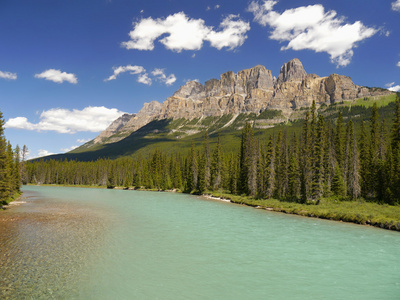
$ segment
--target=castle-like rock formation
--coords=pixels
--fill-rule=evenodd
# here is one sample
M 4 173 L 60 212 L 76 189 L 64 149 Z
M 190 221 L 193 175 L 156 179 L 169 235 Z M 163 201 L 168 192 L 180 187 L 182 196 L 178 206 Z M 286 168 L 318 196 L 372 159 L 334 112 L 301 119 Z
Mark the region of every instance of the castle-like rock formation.
M 295 109 L 311 106 L 313 99 L 318 104 L 331 104 L 343 101 L 348 101 L 365 97 L 378 96 L 391 92 L 372 89 L 355 85 L 350 78 L 342 75 L 333 74 L 327 77 L 320 77 L 314 74 L 307 74 L 300 60 L 293 59 L 281 67 L 278 78 L 273 77 L 271 71 L 260 65 L 235 73 L 231 71 L 222 74 L 219 79 L 213 79 L 206 81 L 204 85 L 195 81 L 188 82 L 162 103 L 155 101 L 145 103 L 142 109 L 135 115 L 125 115 L 112 123 L 108 129 L 100 134 L 93 142 L 98 143 L 118 132 L 127 134 L 135 131 L 153 120 L 186 118 L 190 119 L 211 116 L 221 116 L 225 114 L 254 113 L 258 114 L 267 109 L 281 110 L 287 116 Z

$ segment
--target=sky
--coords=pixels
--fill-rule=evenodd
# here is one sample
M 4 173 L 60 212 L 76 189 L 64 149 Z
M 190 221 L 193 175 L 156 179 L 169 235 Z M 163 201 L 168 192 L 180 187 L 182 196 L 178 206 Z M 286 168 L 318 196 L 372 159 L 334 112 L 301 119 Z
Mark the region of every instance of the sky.
M 188 81 L 196 80 L 202 83 L 212 78 L 219 79 L 221 74 L 228 71 L 236 72 L 262 64 L 277 77 L 281 66 L 293 58 L 300 59 L 307 73 L 327 76 L 333 73 L 350 76 L 356 85 L 387 88 L 396 91 L 400 90 L 400 0 L 281 0 L 271 1 L 207 0 L 203 1 L 167 0 L 0 0 L 0 110 L 3 114 L 6 138 L 15 146 L 28 146 L 30 158 L 56 153 L 64 153 L 94 138 L 114 120 L 124 113 L 137 113 L 145 103 L 155 100 L 162 102 Z

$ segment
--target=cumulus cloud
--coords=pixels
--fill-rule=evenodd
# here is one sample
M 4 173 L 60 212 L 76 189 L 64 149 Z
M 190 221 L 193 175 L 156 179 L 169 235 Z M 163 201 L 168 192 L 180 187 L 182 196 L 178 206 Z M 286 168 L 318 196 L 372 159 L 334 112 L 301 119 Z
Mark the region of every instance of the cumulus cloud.
M 99 107 L 93 107 L 89 106 L 81 110 L 74 109 L 72 110 L 57 108 L 43 111 L 40 116 L 40 120 L 37 124 L 29 122 L 27 118 L 23 117 L 10 118 L 5 124 L 5 128 L 10 128 L 40 131 L 55 131 L 59 133 L 68 133 L 72 134 L 79 131 L 94 132 L 99 132 L 107 128 L 110 123 L 125 113 L 114 108 L 110 109 L 103 106 Z
M 148 75 L 149 74 L 145 73 L 139 76 L 137 81 L 140 83 L 146 84 L 147 85 L 151 85 L 152 83 L 152 79 L 148 77 Z
M 153 80 L 146 71 L 145 67 L 139 66 L 134 66 L 129 65 L 125 66 L 114 67 L 114 74 L 104 80 L 107 81 L 115 80 L 120 73 L 129 72 L 134 75 L 138 75 L 137 82 L 142 83 L 148 85 L 152 85 Z M 176 80 L 175 74 L 166 75 L 164 69 L 155 68 L 150 74 L 157 80 L 167 85 L 168 86 L 173 84 Z
M 325 52 L 329 54 L 332 62 L 337 64 L 337 66 L 345 66 L 349 64 L 354 53 L 353 48 L 357 47 L 357 43 L 374 35 L 379 30 L 367 27 L 360 20 L 352 24 L 346 23 L 344 17 L 338 17 L 336 11 L 333 10 L 326 12 L 323 6 L 319 4 L 300 7 L 286 10 L 282 13 L 272 10 L 278 1 L 267 0 L 262 4 L 253 1 L 247 9 L 254 14 L 254 20 L 263 26 L 270 26 L 272 30 L 269 37 L 270 39 L 289 43 L 280 50 L 294 49 L 292 50 L 301 50 L 308 49 L 317 52 Z
M 142 66 L 138 66 L 134 65 L 135 66 L 129 65 L 125 66 L 113 67 L 114 72 L 115 73 L 103 81 L 108 81 L 115 80 L 119 74 L 123 73 L 128 72 L 131 74 L 138 74 L 142 73 L 146 71 Z
M 389 83 L 385 85 L 388 89 L 390 91 L 395 92 L 399 92 L 400 90 L 400 85 L 395 85 L 397 86 L 393 85 L 396 83 L 394 82 L 390 82 L 392 83 Z
M 45 79 L 51 81 L 58 83 L 62 83 L 65 81 L 69 82 L 73 84 L 77 84 L 78 81 L 76 75 L 71 73 L 61 72 L 61 70 L 51 69 L 49 69 L 39 74 L 35 74 L 35 78 Z
M 164 69 L 159 69 L 157 68 L 152 71 L 152 75 L 154 76 L 160 81 L 164 83 L 168 86 L 172 85 L 176 80 L 176 78 L 174 74 L 171 74 L 167 76 L 166 75 L 164 71 Z
M 77 139 L 77 142 L 81 144 L 83 144 L 88 142 L 92 139 Z
M 400 60 L 397 64 L 398 67 L 400 67 Z
M 209 41 L 212 47 L 215 47 L 220 50 L 224 47 L 231 49 L 241 46 L 247 37 L 245 34 L 250 28 L 249 23 L 239 19 L 239 16 L 231 15 L 225 18 L 220 25 L 221 30 L 217 32 L 213 30 L 213 27 L 205 25 L 205 21 L 201 19 L 190 19 L 183 11 L 175 14 L 171 15 L 164 19 L 154 19 L 150 17 L 134 23 L 134 29 L 129 33 L 131 40 L 120 44 L 127 49 L 148 50 L 153 50 L 155 40 L 166 34 L 166 36 L 159 40 L 167 49 L 178 52 L 185 50 L 198 50 L 202 48 L 204 41 Z
M 224 19 L 220 25 L 221 30 L 217 32 L 211 31 L 205 39 L 209 41 L 212 44 L 210 45 L 220 50 L 225 47 L 231 50 L 242 45 L 247 37 L 246 32 L 250 30 L 250 24 L 243 21 L 238 20 L 239 15 L 230 15 Z
M 0 78 L 12 80 L 16 80 L 17 79 L 17 75 L 16 73 L 6 72 L 0 71 Z
M 392 10 L 400 12 L 400 0 L 396 0 L 398 1 L 392 2 L 391 7 L 392 5 Z
M 75 146 L 77 145 L 73 146 L 72 146 L 68 148 L 62 148 L 61 151 L 64 152 L 69 152 L 79 147 L 80 146 Z
M 48 150 L 41 149 L 39 150 L 38 151 L 38 155 L 37 157 L 40 157 L 51 155 L 56 154 L 48 151 Z M 32 158 L 36 158 L 36 157 L 32 157 Z
M 400 85 L 393 85 L 396 83 L 392 82 L 394 83 L 390 83 L 385 86 L 387 87 L 389 91 L 396 92 L 400 92 Z

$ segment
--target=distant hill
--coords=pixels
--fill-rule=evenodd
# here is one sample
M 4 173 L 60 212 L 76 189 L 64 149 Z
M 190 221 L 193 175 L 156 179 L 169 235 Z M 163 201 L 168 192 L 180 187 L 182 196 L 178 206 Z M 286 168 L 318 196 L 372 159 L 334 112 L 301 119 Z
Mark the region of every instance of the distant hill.
M 145 104 L 137 114 L 125 114 L 113 122 L 109 127 L 93 140 L 66 154 L 48 156 L 44 159 L 59 159 L 94 160 L 98 158 L 114 158 L 141 154 L 145 155 L 151 149 L 160 148 L 168 152 L 185 152 L 190 146 L 190 141 L 201 142 L 204 132 L 208 131 L 211 143 L 220 131 L 225 148 L 234 150 L 238 147 L 240 132 L 246 122 L 252 122 L 256 134 L 263 135 L 284 128 L 289 131 L 299 131 L 306 109 L 315 101 L 320 113 L 335 119 L 335 110 L 342 110 L 345 115 L 360 119 L 368 113 L 369 106 L 376 102 L 385 109 L 395 98 L 395 93 L 379 88 L 371 88 L 355 85 L 349 77 L 335 74 L 325 77 L 306 73 L 301 62 L 296 58 L 281 66 L 278 78 L 273 77 L 271 71 L 260 65 L 241 71 L 236 74 L 230 71 L 221 75 L 220 79 L 207 80 L 204 85 L 195 81 L 188 82 L 162 103 L 155 101 Z M 389 110 L 383 114 L 391 115 Z

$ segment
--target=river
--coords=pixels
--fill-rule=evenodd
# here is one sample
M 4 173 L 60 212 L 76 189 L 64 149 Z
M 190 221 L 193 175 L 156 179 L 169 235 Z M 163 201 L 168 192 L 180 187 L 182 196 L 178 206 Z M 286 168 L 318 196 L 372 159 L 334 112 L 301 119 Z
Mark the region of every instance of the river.
M 22 201 L 0 213 L 0 299 L 400 299 L 400 233 L 370 227 L 282 214 L 189 195 L 171 193 L 58 187 L 25 186 Z

